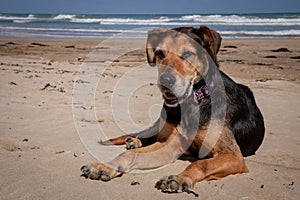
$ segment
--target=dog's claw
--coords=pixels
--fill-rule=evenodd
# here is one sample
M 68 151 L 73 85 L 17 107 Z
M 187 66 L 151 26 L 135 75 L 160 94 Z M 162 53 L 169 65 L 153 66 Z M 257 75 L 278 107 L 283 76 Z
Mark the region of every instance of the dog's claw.
M 169 179 L 169 186 L 171 191 L 179 192 L 178 191 L 180 188 L 180 184 L 179 186 L 178 180 L 177 182 L 173 176 L 170 176 Z
M 125 139 L 126 148 L 127 150 L 132 149 L 134 149 L 142 147 L 142 145 L 141 141 L 137 138 L 130 136 Z
M 85 165 L 81 167 L 82 176 L 93 180 L 97 180 L 106 181 L 104 182 L 110 181 L 114 176 L 115 178 L 116 171 L 113 169 L 101 163 L 90 163 L 92 164 Z
M 192 191 L 189 189 L 187 184 L 185 182 L 183 185 L 182 191 L 188 193 L 188 194 L 192 194 L 196 197 L 200 196 L 198 195 L 200 194 L 195 193 L 197 192 Z
M 170 193 L 185 192 L 189 194 L 192 194 L 196 196 L 196 197 L 200 196 L 198 194 L 190 190 L 188 185 L 186 182 L 180 181 L 178 180 L 177 176 L 167 176 L 169 177 L 164 177 L 158 181 L 155 185 L 155 189 L 156 187 L 159 191 L 160 190 L 165 193 Z
M 81 170 L 83 174 L 81 175 L 87 178 L 89 178 L 93 180 L 98 180 L 99 178 L 98 174 L 92 167 L 88 165 L 85 165 L 81 167 Z
M 161 190 L 163 192 L 168 190 L 166 189 L 168 189 L 166 180 L 162 179 L 155 184 L 155 188 L 157 188 L 157 190 Z
M 84 178 L 88 178 L 89 171 L 89 167 L 88 169 L 87 165 L 83 165 L 85 166 L 82 166 L 80 170 L 81 170 L 82 174 L 81 176 L 86 177 Z
M 177 193 L 181 188 L 179 183 L 174 176 L 168 176 L 170 177 L 165 177 L 160 180 L 156 183 L 155 188 L 157 188 L 157 189 L 162 191 L 163 192 L 173 193 Z
M 82 166 L 80 170 L 84 173 L 88 173 L 90 169 L 89 169 L 87 165 L 83 165 L 85 166 Z

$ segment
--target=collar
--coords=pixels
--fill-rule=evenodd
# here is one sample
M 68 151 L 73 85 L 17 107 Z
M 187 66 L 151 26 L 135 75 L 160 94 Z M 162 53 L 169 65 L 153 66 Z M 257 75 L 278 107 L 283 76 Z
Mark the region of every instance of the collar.
M 210 81 L 209 87 L 208 87 L 206 83 L 203 78 L 199 83 L 198 83 L 194 85 L 194 100 L 199 103 L 203 100 L 202 99 L 208 98 L 210 97 L 210 93 L 209 88 L 213 88 L 217 79 L 217 75 L 215 74 L 213 74 L 212 77 L 211 81 Z

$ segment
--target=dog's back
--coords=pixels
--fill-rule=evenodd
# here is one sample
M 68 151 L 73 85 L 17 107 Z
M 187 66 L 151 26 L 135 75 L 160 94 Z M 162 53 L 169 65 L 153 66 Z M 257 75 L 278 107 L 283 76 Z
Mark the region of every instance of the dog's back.
M 240 84 L 236 83 L 226 75 L 221 72 L 229 104 L 227 113 L 230 118 L 230 126 L 243 155 L 244 156 L 249 156 L 254 154 L 260 146 L 263 140 L 265 130 L 263 117 L 259 109 L 256 104 L 253 93 L 247 86 Z

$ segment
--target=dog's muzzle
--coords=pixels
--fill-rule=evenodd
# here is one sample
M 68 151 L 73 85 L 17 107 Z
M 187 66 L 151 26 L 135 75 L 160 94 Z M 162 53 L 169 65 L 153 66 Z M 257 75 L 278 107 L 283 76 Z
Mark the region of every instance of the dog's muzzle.
M 162 74 L 159 78 L 159 84 L 161 89 L 162 95 L 165 101 L 165 104 L 170 107 L 174 107 L 178 105 L 178 99 L 174 93 L 173 95 L 172 89 L 174 86 L 176 81 L 176 77 L 172 74 L 170 73 L 164 73 L 166 74 Z

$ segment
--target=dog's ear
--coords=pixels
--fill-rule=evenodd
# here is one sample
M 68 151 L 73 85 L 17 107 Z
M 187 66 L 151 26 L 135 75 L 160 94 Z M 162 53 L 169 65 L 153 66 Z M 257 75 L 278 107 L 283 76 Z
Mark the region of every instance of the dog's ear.
M 198 28 L 197 31 L 197 35 L 201 37 L 203 43 L 202 45 L 211 56 L 213 60 L 217 63 L 217 54 L 220 48 L 222 39 L 219 33 L 205 26 L 200 26 L 199 30 Z
M 163 37 L 163 34 L 161 33 L 164 33 L 168 31 L 168 29 L 164 29 L 160 28 L 162 29 L 155 29 L 148 32 L 148 36 L 146 46 L 147 59 L 150 66 L 155 66 L 156 64 L 155 54 L 155 50 L 158 44 L 159 44 Z

